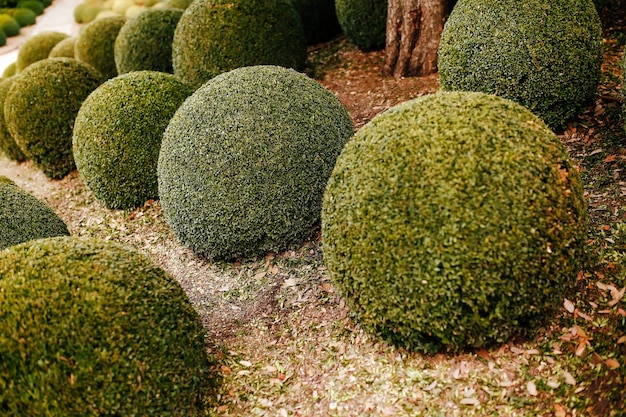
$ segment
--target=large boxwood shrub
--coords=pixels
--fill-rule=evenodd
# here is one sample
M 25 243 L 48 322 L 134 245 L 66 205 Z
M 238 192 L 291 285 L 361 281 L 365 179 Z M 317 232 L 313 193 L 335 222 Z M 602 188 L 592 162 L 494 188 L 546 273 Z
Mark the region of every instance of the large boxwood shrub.
M 402 104 L 378 116 L 357 132 L 340 155 L 325 192 L 322 219 L 324 257 L 333 282 L 366 329 L 402 346 L 432 352 L 440 349 L 457 350 L 503 342 L 515 334 L 529 331 L 561 304 L 565 289 L 574 283 L 584 255 L 588 219 L 580 176 L 559 140 L 539 118 L 515 102 L 483 93 L 451 92 L 424 97 Z
M 239 67 L 266 64 L 278 65 L 297 69 L 303 66 L 306 58 L 306 42 L 299 17 L 289 0 L 196 0 L 186 8 L 175 31 L 172 47 L 173 51 L 172 61 L 175 74 L 184 81 L 197 88 L 205 82 L 219 74 Z
M 179 9 L 148 9 L 134 18 L 127 21 L 121 29 L 116 39 L 114 47 L 114 55 L 117 71 L 120 75 L 132 71 L 149 70 L 173 73 L 172 60 L 172 43 L 176 26 L 182 15 L 183 11 Z
M 5 116 L 3 111 L 0 115 L 0 149 L 5 156 L 10 159 L 18 162 L 22 162 L 26 160 L 26 157 L 13 138 L 7 127 Z M 14 76 L 0 80 L 0 109 L 3 109 L 8 92 L 16 77 Z
M 329 40 L 341 33 L 341 29 L 336 14 L 334 0 L 291 0 L 300 17 L 302 24 L 307 44 L 311 45 Z
M 0 401 L 3 416 L 48 416 L 53 417 L 106 415 L 127 416 L 196 416 L 207 386 L 209 366 L 202 329 L 198 317 L 178 283 L 146 257 L 116 244 L 97 240 L 65 237 L 40 240 L 15 246 L 2 252 L 0 258 L 0 351 Z
M 255 66 L 232 70 L 209 81 L 187 99 L 175 114 L 165 132 L 158 163 L 159 192 L 165 217 L 181 241 L 199 255 L 217 258 L 245 257 L 284 249 L 310 236 L 319 220 L 323 190 L 336 158 L 344 144 L 353 132 L 353 126 L 347 112 L 335 96 L 313 80 L 293 70 L 275 66 Z
M 75 58 L 75 47 L 77 39 L 77 36 L 72 36 L 64 39 L 58 43 L 51 49 L 49 54 L 49 58 L 59 58 L 63 57 L 70 58 Z
M 0 175 L 0 249 L 15 245 L 32 240 L 44 238 L 70 235 L 67 226 L 52 209 L 35 197 L 20 188 L 6 177 Z M 0 405 L 4 404 L 0 400 Z
M 120 30 L 127 20 L 124 16 L 111 16 L 94 20 L 83 27 L 78 36 L 75 47 L 75 55 L 77 59 L 86 63 L 92 66 L 103 74 L 107 79 L 112 78 L 118 75 L 115 62 L 114 53 L 114 47 L 117 36 Z
M 445 26 L 440 45 L 438 65 L 442 90 L 479 91 L 497 95 L 514 100 L 530 109 L 553 128 L 559 128 L 569 119 L 580 112 L 597 91 L 602 59 L 602 33 L 600 21 L 592 0 L 564 0 L 556 2 L 547 0 L 460 0 L 453 10 Z
M 73 151 L 76 164 L 79 172 L 96 197 L 108 207 L 125 209 L 140 206 L 147 200 L 158 196 L 157 163 L 163 132 L 177 109 L 193 90 L 172 75 L 153 71 L 136 71 L 113 78 L 99 87 L 84 101 L 76 118 L 73 136 Z
M 381 49 L 385 46 L 386 34 L 386 27 L 388 0 L 335 0 L 336 14 L 340 25 L 343 31 L 358 48 L 364 51 L 376 50 Z
M 16 9 L 12 9 L 11 14 L 16 21 L 18 22 L 21 27 L 24 27 L 32 25 L 36 22 L 37 14 L 30 9 L 26 8 L 18 8 Z
M 18 73 L 33 63 L 44 59 L 48 58 L 50 52 L 55 45 L 70 35 L 56 31 L 45 31 L 33 35 L 26 39 L 26 40 L 19 49 L 16 61 L 16 70 Z
M 72 132 L 75 118 L 83 101 L 103 80 L 102 75 L 90 66 L 77 60 L 69 58 L 49 58 L 32 64 L 18 75 L 10 88 L 5 101 L 4 112 L 8 130 L 22 151 L 48 178 L 57 179 L 63 177 L 75 168 L 72 152 Z

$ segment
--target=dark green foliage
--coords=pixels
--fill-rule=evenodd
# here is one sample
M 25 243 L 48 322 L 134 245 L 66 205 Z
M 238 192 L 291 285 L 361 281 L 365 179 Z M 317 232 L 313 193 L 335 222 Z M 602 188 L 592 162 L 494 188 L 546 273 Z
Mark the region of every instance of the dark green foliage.
M 20 162 L 24 162 L 27 158 L 16 143 L 7 128 L 4 112 L 0 113 L 0 149 L 7 158 Z M 8 92 L 16 77 L 14 76 L 0 80 L 0 109 L 3 109 Z
M 172 45 L 174 73 L 184 81 L 197 88 L 205 82 L 219 74 L 239 67 L 266 64 L 278 65 L 297 69 L 303 67 L 306 57 L 306 42 L 299 17 L 289 0 L 195 0 L 184 12 L 176 29 Z
M 291 69 L 273 66 L 257 66 L 236 69 L 210 80 L 186 100 L 173 117 L 165 132 L 158 163 L 159 191 L 166 219 L 181 241 L 201 256 L 220 258 L 246 257 L 284 249 L 310 236 L 319 220 L 323 190 L 336 158 L 353 131 L 352 123 L 345 109 L 333 94 L 311 79 Z
M 182 83 L 172 75 L 153 71 L 138 71 L 119 76 L 101 85 L 85 100 L 76 118 L 73 140 L 73 149 L 75 161 L 79 172 L 96 197 L 108 207 L 125 209 L 140 206 L 147 200 L 158 196 L 157 167 L 160 146 L 164 131 L 175 112 L 182 103 L 193 91 L 188 85 Z
M 387 0 L 335 0 L 336 14 L 339 22 L 344 32 L 358 48 L 364 51 L 375 50 L 383 48 L 385 44 L 386 34 L 386 24 L 388 3 Z
M 591 0 L 564 0 L 556 2 L 547 0 L 460 0 L 454 8 L 445 26 L 440 45 L 438 63 L 441 85 L 444 90 L 479 91 L 497 95 L 514 100 L 528 108 L 540 117 L 552 128 L 560 128 L 569 119 L 580 112 L 595 95 L 598 87 L 602 57 L 602 32 L 599 17 Z
M 307 44 L 310 45 L 327 41 L 341 33 L 341 29 L 336 14 L 334 0 L 292 0 L 293 5 L 298 13 L 302 23 Z
M 75 118 L 83 101 L 103 80 L 102 74 L 86 64 L 72 58 L 52 58 L 36 62 L 20 73 L 10 88 L 5 101 L 4 110 L 8 130 L 25 155 L 32 160 L 47 177 L 54 179 L 62 178 L 75 168 L 72 152 L 72 132 Z
M 6 177 L 0 177 L 0 250 L 15 245 L 32 240 L 44 238 L 70 235 L 67 227 L 54 211 L 45 204 L 16 185 Z M 0 392 L 5 389 L 0 382 Z M 2 401 L 0 401 L 0 410 L 2 410 Z M 3 275 L 0 272 L 0 282 Z M 5 303 L 0 303 L 5 309 Z M 3 358 L 2 363 L 6 360 L 1 354 Z
M 75 45 L 78 37 L 73 36 L 64 39 L 55 45 L 52 49 L 49 54 L 49 58 L 60 58 L 64 57 L 69 58 L 75 58 Z
M 117 72 L 121 74 L 133 71 L 150 70 L 172 73 L 172 43 L 176 26 L 182 15 L 183 11 L 179 9 L 148 9 L 134 18 L 127 21 L 121 29 L 115 42 L 114 55 Z
M 3 78 L 7 78 L 12 76 L 16 74 L 16 63 L 14 62 L 7 66 L 3 72 L 2 76 Z
M 2 31 L 0 31 L 0 46 L 2 46 L 6 45 L 7 38 L 6 34 Z
M 0 257 L 0 343 L 0 406 L 4 417 L 42 416 L 55 417 L 80 416 L 196 416 L 207 386 L 209 366 L 202 329 L 196 313 L 179 284 L 145 256 L 110 242 L 66 237 L 39 240 L 5 249 Z
M 18 8 L 25 8 L 29 9 L 35 13 L 37 15 L 42 15 L 45 8 L 44 6 L 41 2 L 34 0 L 27 0 L 25 1 L 21 1 L 17 4 Z
M 22 27 L 30 26 L 36 22 L 36 13 L 29 9 L 25 8 L 19 8 L 13 10 L 12 15 L 13 17 L 19 24 Z
M 102 73 L 107 79 L 115 77 L 117 74 L 114 55 L 114 47 L 116 38 L 120 30 L 126 21 L 126 18 L 122 16 L 112 16 L 94 20 L 85 26 L 78 36 L 75 47 L 75 55 L 77 59 L 89 64 Z
M 17 36 L 20 31 L 20 24 L 11 16 L 7 14 L 0 14 L 0 28 L 8 37 Z
M 359 130 L 340 155 L 325 192 L 322 216 L 323 244 L 325 262 L 336 287 L 365 328 L 401 346 L 431 352 L 443 349 L 452 351 L 504 342 L 513 335 L 531 331 L 552 311 L 562 305 L 563 292 L 575 282 L 585 251 L 588 216 L 580 176 L 559 140 L 541 120 L 523 107 L 509 100 L 480 93 L 450 92 L 428 96 L 402 104 L 377 117 Z
M 44 59 L 48 58 L 50 52 L 55 45 L 70 35 L 55 31 L 45 31 L 29 37 L 20 48 L 17 56 L 16 65 L 16 69 L 18 73 L 20 72 L 33 63 Z

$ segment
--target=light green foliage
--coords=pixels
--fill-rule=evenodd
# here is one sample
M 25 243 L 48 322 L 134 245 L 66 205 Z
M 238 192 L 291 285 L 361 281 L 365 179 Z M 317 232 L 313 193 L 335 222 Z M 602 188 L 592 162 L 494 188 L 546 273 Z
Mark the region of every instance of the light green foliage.
M 83 101 L 103 80 L 102 74 L 84 63 L 70 58 L 52 58 L 36 62 L 20 73 L 10 88 L 5 101 L 4 110 L 7 128 L 20 148 L 48 178 L 57 179 L 63 177 L 75 168 L 72 152 L 72 132 L 75 118 Z
M 358 48 L 365 51 L 381 49 L 385 46 L 386 32 L 386 25 L 388 2 L 387 0 L 336 0 L 335 5 L 337 18 L 344 32 Z
M 324 257 L 333 282 L 365 328 L 401 346 L 431 352 L 443 349 L 453 351 L 507 341 L 512 335 L 532 331 L 547 314 L 562 305 L 563 292 L 575 282 L 585 251 L 588 216 L 580 176 L 559 140 L 541 120 L 526 109 L 512 101 L 480 93 L 449 92 L 433 95 L 404 103 L 378 116 L 357 132 L 340 155 L 325 192 L 322 219 Z
M 45 31 L 36 34 L 29 37 L 19 49 L 16 62 L 16 71 L 19 73 L 31 64 L 40 60 L 48 58 L 50 52 L 55 45 L 65 38 L 70 37 L 67 34 L 55 31 Z
M 0 403 L 5 417 L 38 416 L 58 417 L 107 415 L 128 416 L 195 416 L 207 386 L 209 362 L 205 352 L 205 343 L 198 317 L 178 283 L 146 257 L 117 244 L 93 239 L 65 238 L 41 239 L 2 251 L 0 258 L 0 349 Z
M 49 54 L 49 58 L 59 58 L 63 57 L 70 58 L 75 58 L 75 45 L 78 37 L 73 36 L 64 39 L 55 45 L 52 49 Z
M 74 20 L 78 23 L 90 23 L 94 21 L 97 15 L 104 10 L 101 4 L 95 4 L 83 2 L 77 5 L 74 10 Z
M 3 78 L 7 78 L 12 76 L 16 74 L 16 63 L 14 62 L 7 66 L 3 72 L 2 77 Z
M 4 115 L 4 111 L 0 115 L 0 149 L 7 158 L 20 162 L 24 162 L 27 158 L 16 143 L 8 130 Z M 14 76 L 0 80 L 0 109 L 3 109 L 8 92 L 16 77 Z
M 11 16 L 7 14 L 0 14 L 0 29 L 9 37 L 15 36 L 19 34 L 20 30 L 20 24 Z
M 602 59 L 602 31 L 600 21 L 592 0 L 564 0 L 556 2 L 547 0 L 460 0 L 453 10 L 445 26 L 440 45 L 438 63 L 441 87 L 445 90 L 479 91 L 497 95 L 514 100 L 528 108 L 540 117 L 552 128 L 560 128 L 573 116 L 580 112 L 597 91 Z
M 172 60 L 175 74 L 184 81 L 197 88 L 205 82 L 217 75 L 239 67 L 265 64 L 278 65 L 298 69 L 303 66 L 306 58 L 306 44 L 301 22 L 297 13 L 288 0 L 195 0 L 184 12 L 175 31 L 172 47 L 173 51 Z
M 112 16 L 94 20 L 85 26 L 78 36 L 75 47 L 75 55 L 77 59 L 86 63 L 92 66 L 103 74 L 107 79 L 115 77 L 117 73 L 114 56 L 114 49 L 115 41 L 120 30 L 126 21 L 126 18 L 122 16 Z
M 341 33 L 341 29 L 336 14 L 334 0 L 292 0 L 292 4 L 300 17 L 304 31 L 307 44 L 310 45 L 327 41 Z
M 182 15 L 183 11 L 179 9 L 148 9 L 134 18 L 127 21 L 121 29 L 115 42 L 114 55 L 117 71 L 120 75 L 132 71 L 149 70 L 173 73 L 172 62 L 172 43 L 176 26 Z
M 70 235 L 67 227 L 54 211 L 45 204 L 16 185 L 6 177 L 0 176 L 0 250 L 5 248 L 32 240 L 43 238 Z M 0 388 L 7 389 L 0 382 Z M 2 275 L 0 273 L 0 283 Z M 7 360 L 3 356 L 3 361 Z
M 166 0 L 166 4 L 170 7 L 179 9 L 183 10 L 187 8 L 192 2 L 192 0 Z
M 173 117 L 165 132 L 158 163 L 159 191 L 166 219 L 181 241 L 201 256 L 220 258 L 246 257 L 284 249 L 309 237 L 319 221 L 323 191 L 337 156 L 354 130 L 347 112 L 335 96 L 313 80 L 293 70 L 274 66 L 256 66 L 237 69 L 211 79 L 186 100 Z
M 157 170 L 157 162 L 163 133 L 174 113 L 182 103 L 193 91 L 189 86 L 181 82 L 172 75 L 153 71 L 137 71 L 113 78 L 99 87 L 85 100 L 76 118 L 73 139 L 73 151 L 76 164 L 79 172 L 96 197 L 110 208 L 132 208 L 142 205 L 147 199 L 158 197 Z
M 21 27 L 29 26 L 34 24 L 36 21 L 37 14 L 30 9 L 24 8 L 13 9 L 12 14 L 13 18 L 18 22 Z

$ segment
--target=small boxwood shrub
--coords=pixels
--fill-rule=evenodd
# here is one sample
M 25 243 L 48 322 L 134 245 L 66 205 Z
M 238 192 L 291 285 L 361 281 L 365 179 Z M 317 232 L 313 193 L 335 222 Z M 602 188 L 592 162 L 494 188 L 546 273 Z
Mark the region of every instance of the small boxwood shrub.
M 4 69 L 2 76 L 2 78 L 7 78 L 12 76 L 16 74 L 16 63 L 14 62 L 10 64 Z
M 580 112 L 597 91 L 602 59 L 602 31 L 600 21 L 592 0 L 565 0 L 557 2 L 542 0 L 517 1 L 513 0 L 462 0 L 455 6 L 445 26 L 440 45 L 438 63 L 441 86 L 444 90 L 478 91 L 497 95 L 514 100 L 528 108 L 540 117 L 552 128 L 560 128 L 569 119 Z
M 18 73 L 22 71 L 34 62 L 48 58 L 50 52 L 55 45 L 70 35 L 55 31 L 44 31 L 29 37 L 19 49 L 16 61 L 16 70 Z
M 292 0 L 292 3 L 299 15 L 302 23 L 307 44 L 310 45 L 330 40 L 342 32 L 336 14 L 334 0 Z
M 340 25 L 343 31 L 360 50 L 366 51 L 382 49 L 385 45 L 386 35 L 386 27 L 388 0 L 335 0 L 336 14 Z
M 114 47 L 116 38 L 120 30 L 126 21 L 126 18 L 122 16 L 113 16 L 95 20 L 85 26 L 78 36 L 75 47 L 75 58 L 89 64 L 102 73 L 107 79 L 115 77 L 117 74 L 114 55 Z
M 278 65 L 297 69 L 303 66 L 306 58 L 306 42 L 299 17 L 289 0 L 195 0 L 184 12 L 175 31 L 172 47 L 173 53 L 172 59 L 175 74 L 184 81 L 197 88 L 205 82 L 219 74 L 239 67 L 266 64 Z
M 72 132 L 75 118 L 83 101 L 103 80 L 103 76 L 89 65 L 71 58 L 52 58 L 36 62 L 19 74 L 10 88 L 5 101 L 4 110 L 8 130 L 22 151 L 48 177 L 54 179 L 62 178 L 75 168 L 72 152 Z
M 173 73 L 172 60 L 172 43 L 176 26 L 182 15 L 183 11 L 179 9 L 148 9 L 132 19 L 128 20 L 120 30 L 114 45 L 114 55 L 117 71 L 120 75 L 132 71 L 149 70 Z
M 11 16 L 7 14 L 0 14 L 0 28 L 8 37 L 17 36 L 20 32 L 20 24 Z
M 32 25 L 36 22 L 36 17 L 37 17 L 36 13 L 29 9 L 25 8 L 18 8 L 13 10 L 12 15 L 14 19 L 18 22 L 21 27 L 24 27 Z
M 73 36 L 64 39 L 55 45 L 51 50 L 49 54 L 49 58 L 60 58 L 64 57 L 69 58 L 75 58 L 75 45 L 77 40 L 77 36 Z
M 25 8 L 29 9 L 35 13 L 36 15 L 40 15 L 43 14 L 45 7 L 41 2 L 34 0 L 24 0 L 26 1 L 21 1 L 17 3 L 17 7 L 20 8 Z
M 125 209 L 140 206 L 147 200 L 158 196 L 157 172 L 157 164 L 163 132 L 177 109 L 193 90 L 172 75 L 153 71 L 137 71 L 113 78 L 99 87 L 86 99 L 77 115 L 73 137 L 73 151 L 76 164 L 79 172 L 96 197 L 108 207 Z
M 201 256 L 230 259 L 251 256 L 284 249 L 310 236 L 319 220 L 323 190 L 336 158 L 344 144 L 353 132 L 352 123 L 345 109 L 334 95 L 313 80 L 293 70 L 275 66 L 255 66 L 232 70 L 209 81 L 187 99 L 175 114 L 165 132 L 158 163 L 159 191 L 166 219 L 181 241 Z
M 4 154 L 7 157 L 12 160 L 19 162 L 24 162 L 27 158 L 16 143 L 8 130 L 4 115 L 4 111 L 0 115 L 0 149 Z M 0 109 L 3 109 L 7 94 L 16 77 L 14 76 L 0 80 Z
M 5 249 L 0 256 L 0 325 L 0 387 L 0 401 L 4 415 L 65 417 L 82 415 L 153 416 L 173 417 L 198 415 L 203 395 L 207 388 L 209 366 L 202 329 L 196 313 L 182 289 L 175 280 L 143 255 L 111 242 L 66 237 L 39 240 Z
M 564 290 L 574 283 L 585 252 L 587 215 L 580 176 L 559 140 L 539 118 L 515 102 L 483 93 L 448 92 L 413 100 L 381 114 L 359 130 L 340 155 L 325 192 L 322 219 L 324 258 L 333 282 L 366 329 L 402 346 L 430 352 L 445 349 L 453 351 L 503 342 L 513 335 L 534 329 L 546 314 L 561 306 Z
M 104 10 L 103 6 L 99 3 L 88 3 L 84 2 L 77 5 L 74 10 L 74 20 L 78 23 L 83 23 L 88 24 L 95 20 L 98 14 Z
M 69 232 L 66 225 L 50 207 L 20 188 L 8 178 L 0 176 L 0 249 L 37 239 L 60 236 L 68 236 Z

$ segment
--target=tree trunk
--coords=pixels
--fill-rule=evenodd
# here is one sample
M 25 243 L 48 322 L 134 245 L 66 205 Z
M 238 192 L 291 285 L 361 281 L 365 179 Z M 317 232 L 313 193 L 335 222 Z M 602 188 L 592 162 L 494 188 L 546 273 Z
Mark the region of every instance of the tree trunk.
M 411 76 L 423 76 L 432 74 L 437 72 L 437 53 L 443 27 L 447 0 L 389 0 L 388 7 L 384 74 L 397 78 Z

